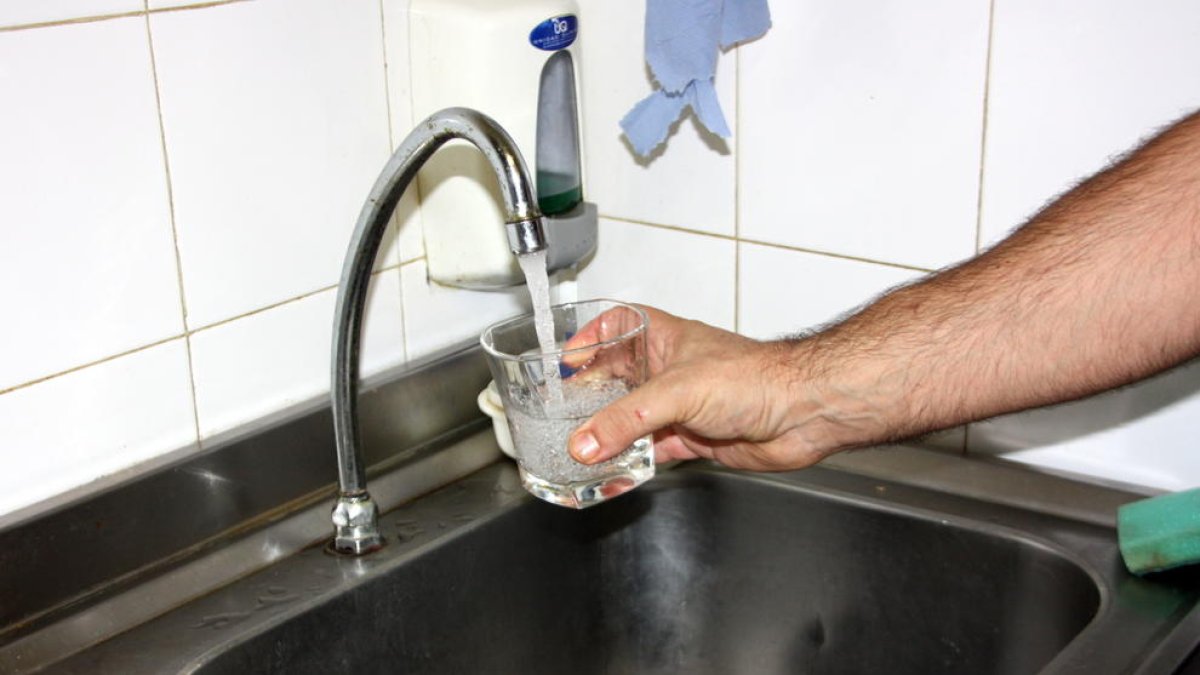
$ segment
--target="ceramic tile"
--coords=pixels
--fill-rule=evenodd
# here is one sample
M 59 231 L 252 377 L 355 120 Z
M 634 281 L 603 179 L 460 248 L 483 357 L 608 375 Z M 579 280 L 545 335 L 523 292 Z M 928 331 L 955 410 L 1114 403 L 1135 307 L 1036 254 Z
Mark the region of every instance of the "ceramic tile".
M 417 190 L 414 183 L 414 188 L 408 191 L 401 200 L 393 219 L 393 227 L 396 234 L 396 242 L 394 246 L 396 262 L 410 262 L 425 256 L 421 215 Z
M 1107 0 L 1080 2 L 1068 0 L 1007 0 L 996 4 L 983 197 L 982 230 L 984 244 L 994 243 L 1033 214 L 1048 201 L 1101 168 L 1164 125 L 1200 107 L 1200 81 L 1193 66 L 1200 58 L 1200 4 L 1186 0 L 1157 0 L 1135 3 Z
M 732 330 L 734 326 L 735 243 L 726 239 L 605 219 L 601 219 L 597 254 L 577 275 L 577 294 L 580 299 L 608 298 L 651 305 L 675 314 Z
M 397 148 L 416 123 L 412 118 L 409 61 L 409 39 L 408 12 L 409 0 L 383 0 L 383 22 L 391 135 L 393 148 Z M 416 183 L 413 187 L 405 194 L 394 218 L 394 226 L 398 235 L 397 254 L 400 261 L 411 261 L 424 255 L 424 249 Z
M 186 348 L 181 338 L 0 395 L 0 423 L 7 452 L 0 453 L 0 513 L 8 513 L 161 454 L 196 443 Z
M 195 333 L 192 342 L 197 404 L 201 436 L 205 438 L 329 392 L 331 340 L 336 291 L 332 289 Z M 391 270 L 377 274 L 373 278 L 364 328 L 361 372 L 365 376 L 404 361 L 404 355 L 398 271 Z
M 739 305 L 740 317 L 739 327 L 742 333 L 757 338 L 773 338 L 815 328 L 839 318 L 889 289 L 921 277 L 923 273 L 883 265 L 744 243 L 741 248 Z
M 764 38 L 743 48 L 740 66 L 739 218 L 743 238 L 932 269 L 973 254 L 976 228 L 989 0 L 925 0 L 900 4 L 878 0 L 850 3 L 808 1 L 772 4 L 774 26 Z
M 6 252 L 0 270 L 0 322 L 9 328 L 0 332 L 0 390 L 180 334 L 182 319 L 162 153 L 144 18 L 130 18 L 4 33 L 0 32 L 0 100 L 19 104 L 0 106 L 0 194 L 0 251 Z
M 410 359 L 416 359 L 463 341 L 477 339 L 481 331 L 494 322 L 531 311 L 528 295 L 525 285 L 499 291 L 473 291 L 443 286 L 427 280 L 427 268 L 423 260 L 401 266 L 401 282 L 404 311 L 407 352 Z
M 151 10 L 170 8 L 191 7 L 206 9 L 210 2 L 203 0 L 148 0 L 148 5 Z M 236 1 L 247 1 L 245 0 L 233 0 Z
M 632 107 L 653 91 L 643 56 L 644 3 L 636 0 L 580 0 L 580 38 L 581 103 L 585 160 L 585 198 L 598 204 L 600 214 L 730 235 L 734 233 L 735 206 L 734 183 L 735 162 L 734 153 L 735 139 L 722 140 L 707 132 L 689 115 L 678 124 L 665 147 L 652 155 L 650 161 L 639 160 L 630 150 L 617 123 Z M 721 56 L 715 81 L 722 108 L 731 129 L 736 128 L 735 80 L 734 53 Z
M 970 425 L 970 453 L 1002 454 L 1009 459 L 1053 470 L 1158 489 L 1176 491 L 1200 486 L 1200 456 L 1195 452 L 1196 420 L 1200 418 L 1200 364 L 1190 364 L 1141 384 L 1065 405 L 1045 408 Z
M 389 154 L 380 11 L 377 1 L 262 0 L 151 16 L 190 327 L 201 327 L 336 283 L 352 228 L 364 199 Z
M 90 17 L 94 17 L 140 11 L 144 9 L 142 0 L 40 0 L 33 2 L 26 0 L 6 0 L 0 3 L 0 27 L 34 24 Z

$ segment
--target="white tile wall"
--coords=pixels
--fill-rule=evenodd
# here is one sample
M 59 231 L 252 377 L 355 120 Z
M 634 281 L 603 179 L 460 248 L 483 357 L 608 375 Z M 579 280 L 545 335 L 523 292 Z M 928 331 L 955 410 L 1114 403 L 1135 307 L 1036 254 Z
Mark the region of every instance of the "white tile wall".
M 734 255 L 735 241 L 721 238 L 605 219 L 601 219 L 598 250 L 595 256 L 577 275 L 577 293 L 581 299 L 603 297 L 648 304 L 682 316 L 699 320 L 730 330 L 734 328 L 735 282 Z
M 190 328 L 198 328 L 336 283 L 349 236 L 362 203 L 389 152 L 380 9 L 376 0 L 260 0 L 197 10 L 153 14 L 150 19 L 160 83 L 164 125 L 174 190 L 175 212 Z
M 996 8 L 982 210 L 984 245 L 998 240 L 1052 198 L 1099 169 L 1163 125 L 1200 106 L 1200 82 L 1192 65 L 1200 60 L 1200 4 L 1176 0 L 1155 0 L 1145 3 L 1020 0 L 1004 0 Z M 971 452 L 1011 452 L 1010 458 L 1060 470 L 1168 489 L 1179 489 L 1200 485 L 1200 465 L 1193 446 L 1200 404 L 1200 370 L 1193 366 L 1142 384 L 1074 404 L 999 419 L 970 427 Z
M 182 332 L 182 318 L 162 152 L 144 18 L 139 17 L 0 33 L 0 102 L 0 182 L 0 288 L 0 325 L 0 390 L 164 339 Z
M 0 463 L 0 514 L 15 510 L 155 456 L 196 443 L 195 422 L 184 339 L 177 339 L 0 396 Z
M 681 121 L 663 149 L 646 160 L 637 159 L 623 138 L 618 122 L 635 104 L 653 91 L 643 59 L 643 0 L 582 0 L 580 29 L 583 135 L 586 164 L 586 199 L 597 203 L 602 215 L 676 226 L 729 235 L 734 234 L 734 139 L 724 141 L 706 132 L 689 114 Z M 717 93 L 730 128 L 736 128 L 735 75 L 734 54 L 727 54 L 719 59 L 716 80 Z
M 429 281 L 424 260 L 401 266 L 401 286 L 404 311 L 407 352 L 410 359 L 417 359 L 452 344 L 477 337 L 484 328 L 497 321 L 530 311 L 530 303 L 524 286 L 497 292 L 472 291 L 444 286 Z
M 1200 4 L 1187 0 L 1152 0 L 1134 3 L 1117 0 L 1004 0 L 996 5 L 982 216 L 984 243 L 992 243 L 1025 220 L 1049 200 L 1101 168 L 1164 125 L 1200 107 L 1200 82 L 1194 65 L 1200 61 Z
M 147 0 L 148 6 L 150 10 L 169 8 L 175 8 L 204 5 L 209 3 L 205 0 Z M 234 2 L 245 1 L 247 0 L 224 0 Z
M 331 289 L 249 316 L 197 332 L 192 337 L 193 363 L 200 436 L 206 438 L 279 410 L 308 400 L 329 391 L 329 370 L 336 289 Z M 376 274 L 372 281 L 362 343 L 361 374 L 367 375 L 404 361 L 404 339 L 401 319 L 399 277 L 395 269 Z
M 350 229 L 379 168 L 414 123 L 409 106 L 407 0 L 257 0 L 160 12 L 188 0 L 150 0 L 151 15 L 0 32 L 0 99 L 19 103 L 0 107 L 0 288 L 0 323 L 37 328 L 0 331 L 0 505 L 1 513 L 197 441 L 197 427 L 205 438 L 326 390 L 330 308 Z M 773 4 L 775 26 L 762 41 L 722 56 L 717 86 L 737 138 L 715 144 L 686 119 L 652 161 L 637 162 L 621 139 L 617 120 L 651 89 L 641 60 L 642 0 L 580 0 L 586 190 L 604 214 L 599 253 L 563 293 L 639 300 L 758 337 L 774 336 L 826 322 L 888 288 L 974 251 L 977 226 L 989 0 Z M 1200 103 L 1200 80 L 1191 75 L 1200 46 L 1200 4 L 1180 1 L 1001 0 L 996 5 L 981 213 L 984 240 L 994 240 L 1048 198 L 1159 124 Z M 1011 451 L 1018 460 L 1171 489 L 1200 480 L 1190 447 L 1200 374 L 1194 366 L 1104 398 L 978 425 L 970 432 L 974 451 Z M 523 290 L 484 294 L 432 285 L 426 280 L 418 200 L 409 195 L 379 267 L 410 262 L 377 275 L 367 335 L 366 370 L 427 355 L 529 307 Z M 0 27 L 142 9 L 134 0 L 0 2 Z M 183 320 L 155 87 L 160 98 L 189 321 Z M 933 442 L 961 448 L 957 429 Z M 806 253 L 732 238 L 836 254 Z M 158 77 L 152 77 L 149 25 Z
M 34 2 L 26 0 L 0 0 L 0 27 L 34 24 L 139 11 L 143 9 L 143 0 L 38 0 Z
M 923 273 L 908 269 L 752 244 L 741 244 L 739 302 L 740 330 L 743 334 L 762 339 L 791 335 L 832 321 L 892 288 L 919 278 Z
M 749 239 L 933 269 L 974 253 L 989 0 L 953 0 L 825 2 L 772 2 L 774 26 L 764 39 L 746 46 L 740 57 L 740 234 Z
M 390 117 L 389 122 L 393 149 L 399 146 L 416 122 L 412 117 L 408 38 L 408 12 L 409 0 L 383 0 L 383 28 L 385 39 L 385 59 Z M 418 203 L 418 185 L 415 181 L 402 198 L 393 220 L 393 227 L 398 240 L 394 249 L 399 260 L 407 262 L 423 256 L 424 252 L 422 225 Z

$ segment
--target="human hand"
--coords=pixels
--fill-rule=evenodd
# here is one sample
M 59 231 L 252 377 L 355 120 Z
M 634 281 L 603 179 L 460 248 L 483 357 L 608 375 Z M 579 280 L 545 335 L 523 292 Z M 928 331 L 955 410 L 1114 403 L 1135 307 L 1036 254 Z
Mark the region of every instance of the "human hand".
M 806 438 L 792 421 L 795 370 L 792 344 L 760 342 L 695 321 L 683 319 L 649 307 L 641 307 L 650 318 L 647 339 L 649 379 L 638 388 L 600 411 L 573 433 L 567 444 L 572 455 L 583 464 L 602 462 L 622 452 L 637 439 L 654 432 L 656 460 L 708 458 L 731 467 L 758 470 L 785 470 L 814 464 L 831 451 Z M 592 321 L 568 342 L 567 347 L 603 342 L 629 330 L 636 317 L 626 313 L 607 313 Z M 582 362 L 591 357 L 586 351 L 574 355 Z

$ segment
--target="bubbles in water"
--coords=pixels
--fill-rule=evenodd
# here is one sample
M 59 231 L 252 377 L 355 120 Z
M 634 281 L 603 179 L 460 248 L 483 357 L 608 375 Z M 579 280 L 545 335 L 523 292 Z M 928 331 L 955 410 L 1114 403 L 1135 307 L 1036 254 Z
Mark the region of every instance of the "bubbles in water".
M 531 410 L 516 406 L 507 411 L 520 462 L 525 469 L 546 481 L 568 483 L 593 480 L 612 473 L 614 469 L 623 467 L 629 453 L 639 448 L 637 443 L 621 455 L 596 465 L 584 465 L 573 459 L 567 451 L 567 439 L 576 428 L 602 407 L 628 393 L 629 388 L 622 380 L 584 381 L 569 379 L 563 383 L 563 402 L 554 409 L 547 411 Z

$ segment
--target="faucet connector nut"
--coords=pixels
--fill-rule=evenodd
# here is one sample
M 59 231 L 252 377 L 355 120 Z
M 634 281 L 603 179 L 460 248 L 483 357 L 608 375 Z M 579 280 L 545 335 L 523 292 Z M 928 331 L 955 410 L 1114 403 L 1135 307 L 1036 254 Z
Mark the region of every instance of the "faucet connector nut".
M 342 495 L 333 509 L 332 519 L 335 526 L 334 550 L 340 553 L 360 555 L 379 549 L 383 546 L 383 539 L 378 527 L 379 512 L 376 504 L 367 493 L 352 496 Z

